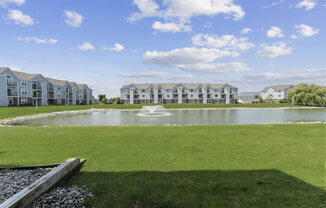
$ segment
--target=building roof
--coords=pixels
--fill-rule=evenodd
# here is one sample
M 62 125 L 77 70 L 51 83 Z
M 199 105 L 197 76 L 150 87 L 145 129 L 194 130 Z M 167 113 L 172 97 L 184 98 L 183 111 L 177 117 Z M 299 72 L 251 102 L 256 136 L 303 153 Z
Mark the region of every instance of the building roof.
M 1 73 L 9 69 L 8 67 L 0 67 L 0 73 Z
M 34 78 L 38 76 L 43 76 L 40 74 L 32 74 L 21 72 L 11 70 L 11 71 L 17 78 L 21 80 L 32 81 L 33 79 Z
M 271 88 L 275 90 L 275 91 L 282 90 L 286 90 L 294 88 L 294 85 L 277 85 L 273 86 L 270 86 L 266 87 L 261 91 L 263 92 L 267 92 L 267 90 Z
M 80 90 L 81 89 L 85 87 L 89 88 L 88 85 L 84 84 L 77 84 L 77 86 Z
M 50 78 L 46 78 L 47 81 L 53 85 L 58 86 L 63 86 L 67 83 L 70 83 L 67 81 L 54 79 Z
M 205 87 L 209 86 L 213 88 L 214 89 L 218 89 L 222 88 L 222 87 L 227 84 L 222 84 L 198 83 L 161 83 L 163 84 L 155 83 L 147 83 L 143 84 L 137 84 L 123 85 L 122 88 L 127 88 L 131 85 L 133 85 L 137 87 L 139 89 L 147 89 L 151 87 L 152 86 L 156 88 L 160 86 L 165 89 L 172 89 L 176 87 L 177 85 L 181 85 L 188 89 L 196 89 L 201 86 L 201 87 Z

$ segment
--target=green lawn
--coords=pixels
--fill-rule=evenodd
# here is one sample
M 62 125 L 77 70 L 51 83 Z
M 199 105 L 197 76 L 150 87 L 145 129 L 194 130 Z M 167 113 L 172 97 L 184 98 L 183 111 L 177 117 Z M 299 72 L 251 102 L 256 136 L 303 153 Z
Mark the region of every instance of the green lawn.
M 82 110 L 94 108 L 103 108 L 126 109 L 140 109 L 143 105 L 72 105 L 68 106 L 39 106 L 37 113 L 35 110 L 35 106 L 22 107 L 0 107 L 0 119 L 12 118 L 19 116 L 31 115 L 43 113 L 48 113 L 60 111 Z M 270 108 L 289 107 L 292 105 L 287 103 L 279 104 L 257 103 L 259 104 L 168 104 L 162 105 L 166 108 L 233 108 L 237 107 L 254 108 Z M 294 107 L 300 107 L 299 105 Z
M 71 182 L 78 185 L 86 185 L 95 193 L 96 198 L 88 201 L 88 206 L 93 207 L 278 207 L 326 207 L 325 159 L 326 153 L 326 124 L 288 125 L 237 125 L 233 126 L 221 125 L 187 126 L 165 126 L 91 127 L 4 127 L 0 128 L 0 166 L 44 164 L 62 162 L 71 157 L 87 158 L 87 161 L 80 175 Z

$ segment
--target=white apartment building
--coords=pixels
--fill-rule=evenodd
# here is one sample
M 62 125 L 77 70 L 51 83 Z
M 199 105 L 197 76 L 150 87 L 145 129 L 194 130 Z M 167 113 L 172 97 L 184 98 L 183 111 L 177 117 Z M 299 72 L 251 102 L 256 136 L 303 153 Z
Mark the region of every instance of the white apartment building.
M 121 103 L 126 104 L 169 104 L 173 103 L 180 104 L 184 103 L 205 104 L 228 104 L 237 103 L 238 93 L 238 88 L 232 86 L 228 84 L 202 84 L 180 83 L 173 83 L 165 84 L 136 84 L 124 85 L 121 89 Z
M 273 86 L 269 86 L 264 88 L 261 92 L 261 98 L 264 100 L 272 100 L 277 102 L 280 100 L 288 99 L 287 98 L 287 94 L 289 90 L 294 88 L 296 86 L 292 85 L 277 85 Z
M 87 85 L 83 84 L 82 85 L 71 82 L 53 79 L 44 77 L 40 74 L 32 74 L 15 71 L 10 69 L 11 68 L 0 67 L 0 106 L 10 106 L 33 105 L 64 105 L 87 104 L 91 104 L 92 95 L 92 91 Z

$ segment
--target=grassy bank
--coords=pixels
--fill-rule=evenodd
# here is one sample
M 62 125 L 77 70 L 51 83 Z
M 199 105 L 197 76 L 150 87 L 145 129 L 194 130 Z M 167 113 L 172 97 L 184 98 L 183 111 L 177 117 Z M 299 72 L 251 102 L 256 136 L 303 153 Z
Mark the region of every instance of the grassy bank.
M 313 125 L 278 125 L 198 126 L 142 127 L 138 126 L 124 127 L 19 127 L 10 128 L 6 127 L 0 128 L 0 166 L 21 165 L 32 165 L 62 162 L 68 158 L 75 157 L 86 158 L 87 162 L 78 178 L 74 179 L 72 183 L 89 187 L 97 197 L 87 203 L 92 207 L 326 207 L 326 201 L 325 166 L 326 124 L 315 124 Z
M 125 109 L 139 109 L 145 105 L 71 105 L 69 106 L 39 106 L 37 113 L 34 106 L 18 107 L 0 107 L 0 119 L 11 118 L 19 116 L 32 115 L 44 113 L 48 113 L 61 111 L 84 110 L 94 108 L 102 108 Z M 170 104 L 162 105 L 166 108 L 237 108 L 241 107 L 248 108 L 272 108 L 287 107 L 291 107 L 291 104 L 283 103 L 285 104 L 277 104 L 260 103 L 256 104 Z M 298 107 L 300 106 L 295 106 Z

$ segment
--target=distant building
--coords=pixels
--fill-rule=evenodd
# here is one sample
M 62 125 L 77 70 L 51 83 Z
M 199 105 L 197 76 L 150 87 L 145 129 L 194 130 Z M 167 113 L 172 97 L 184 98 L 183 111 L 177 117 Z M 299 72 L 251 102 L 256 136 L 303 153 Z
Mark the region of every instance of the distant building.
M 0 106 L 9 106 L 32 105 L 70 105 L 87 104 L 91 104 L 92 95 L 92 91 L 87 85 L 83 84 L 77 84 L 73 82 L 58 80 L 50 78 L 46 78 L 39 74 L 32 74 L 15 71 L 8 68 L 0 67 Z
M 289 90 L 294 88 L 296 86 L 292 85 L 276 85 L 274 86 L 269 86 L 264 88 L 261 92 L 261 98 L 264 100 L 268 100 L 276 102 L 280 102 L 278 101 L 281 100 L 287 99 L 287 94 Z
M 200 84 L 178 83 L 172 83 L 168 84 L 136 84 L 124 85 L 121 89 L 121 104 L 170 104 L 174 103 L 179 104 L 185 103 L 204 104 L 209 104 L 207 103 L 216 104 L 226 104 L 237 103 L 238 93 L 238 88 L 228 84 Z

